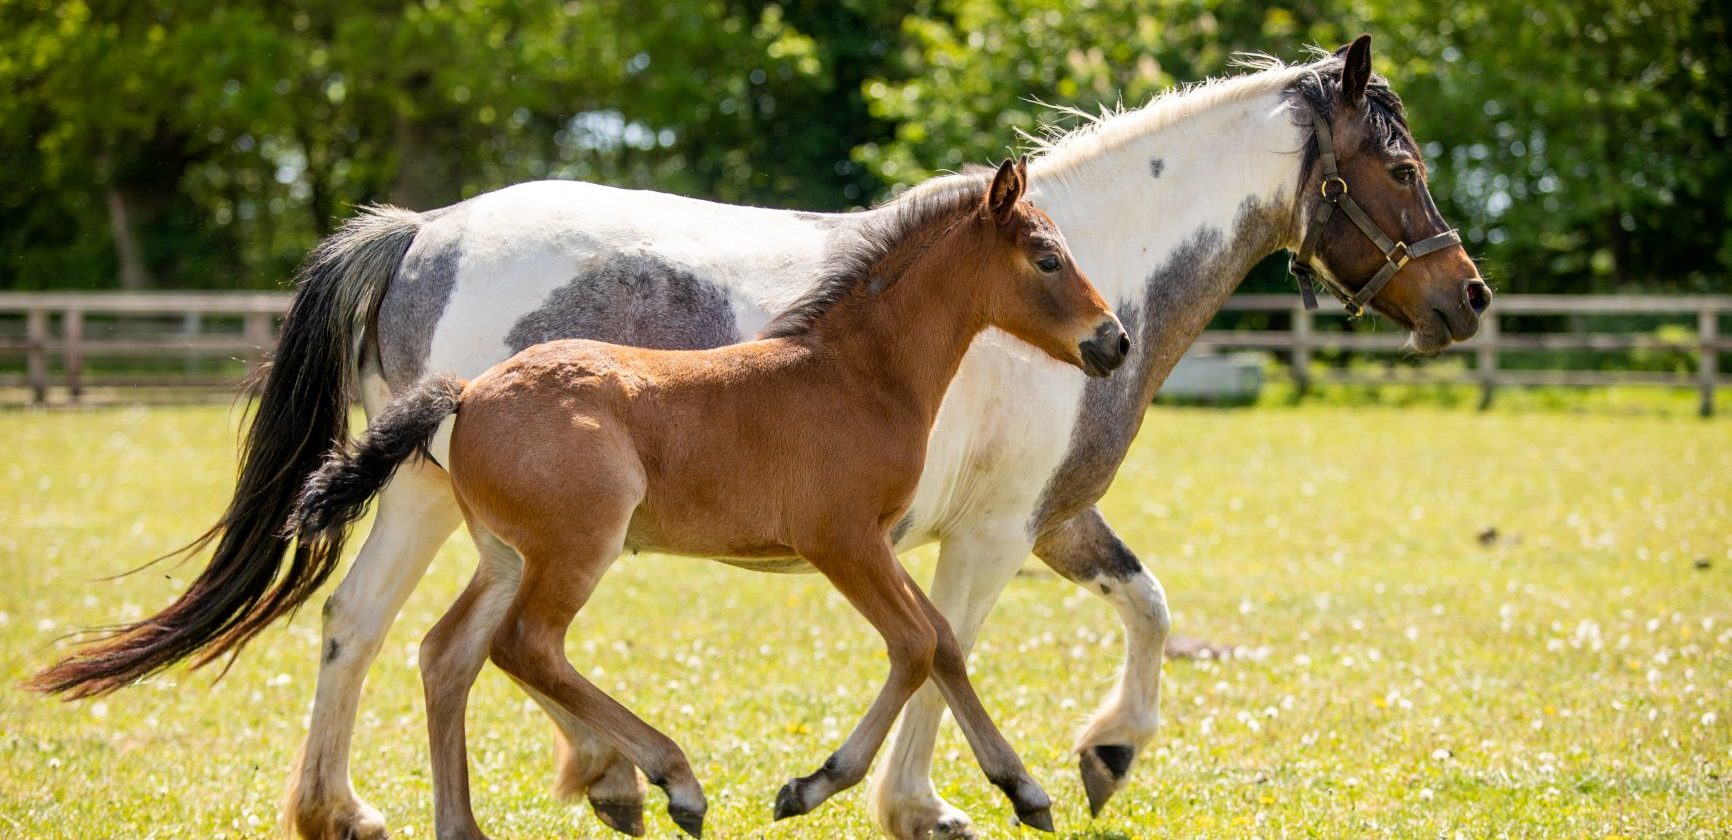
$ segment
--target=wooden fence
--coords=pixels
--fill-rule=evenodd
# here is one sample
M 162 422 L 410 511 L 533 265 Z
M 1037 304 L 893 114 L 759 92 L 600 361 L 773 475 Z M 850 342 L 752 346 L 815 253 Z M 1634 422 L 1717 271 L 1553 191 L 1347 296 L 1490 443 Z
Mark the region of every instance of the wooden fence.
M 1446 353 L 1471 354 L 1475 365 L 1454 377 L 1480 385 L 1482 408 L 1489 406 L 1498 387 L 1526 385 L 1573 386 L 1640 385 L 1697 389 L 1701 416 L 1713 415 L 1715 388 L 1732 387 L 1732 379 L 1719 373 L 1719 354 L 1732 350 L 1732 341 L 1721 337 L 1720 318 L 1732 310 L 1732 296 L 1562 295 L 1498 295 L 1472 340 L 1451 346 Z M 1391 328 L 1366 333 L 1318 329 L 1318 321 L 1340 321 L 1346 314 L 1325 302 L 1325 308 L 1313 313 L 1304 310 L 1295 294 L 1249 294 L 1232 297 L 1224 311 L 1286 313 L 1289 330 L 1205 331 L 1195 346 L 1208 350 L 1255 349 L 1284 353 L 1290 363 L 1290 370 L 1302 388 L 1310 384 L 1313 354 L 1324 351 L 1399 354 L 1407 340 L 1404 332 Z M 1502 354 L 1513 351 L 1627 352 L 1635 350 L 1658 350 L 1689 353 L 1695 360 L 1693 373 L 1632 370 L 1509 369 L 1500 364 Z M 1687 340 L 1672 340 L 1650 332 L 1597 332 L 1582 324 L 1594 316 L 1673 316 L 1694 321 L 1694 332 Z M 1569 315 L 1574 328 L 1555 332 L 1504 332 L 1501 322 L 1508 317 Z M 1389 381 L 1386 375 L 1367 376 L 1347 370 L 1330 371 L 1330 379 L 1350 382 Z
M 34 404 L 46 403 L 56 382 L 74 404 L 91 388 L 190 387 L 232 387 L 242 367 L 255 368 L 275 341 L 276 327 L 291 298 L 286 292 L 189 293 L 0 293 L 0 389 L 22 387 Z M 1478 336 L 1448 352 L 1470 354 L 1474 365 L 1449 376 L 1479 384 L 1486 405 L 1499 387 L 1522 385 L 1645 385 L 1693 388 L 1699 392 L 1703 416 L 1712 414 L 1715 388 L 1732 387 L 1732 378 L 1720 375 L 1718 355 L 1732 350 L 1732 340 L 1721 338 L 1720 317 L 1732 312 L 1732 296 L 1587 296 L 1501 295 L 1483 320 Z M 1263 313 L 1288 324 L 1286 329 L 1208 330 L 1197 341 L 1199 350 L 1252 349 L 1281 353 L 1301 387 L 1310 384 L 1315 354 L 1331 352 L 1392 354 L 1401 352 L 1406 335 L 1387 325 L 1374 331 L 1343 331 L 1338 310 L 1304 311 L 1297 295 L 1244 295 L 1232 297 L 1225 312 Z M 1688 352 L 1696 358 L 1691 374 L 1628 370 L 1508 369 L 1500 364 L 1500 354 L 1515 351 L 1632 351 L 1637 350 Z M 1685 341 L 1669 340 L 1654 333 L 1594 331 L 1582 325 L 1596 316 L 1665 316 L 1695 320 L 1693 334 Z M 1578 324 L 1559 332 L 1506 332 L 1500 329 L 1502 319 L 1532 315 L 1569 316 Z M 164 370 L 159 364 L 142 371 L 111 364 L 114 372 L 87 372 L 91 359 L 144 361 L 187 360 L 183 370 Z M 1342 381 L 1389 381 L 1386 373 L 1372 376 L 1332 367 L 1325 376 Z M 226 369 L 195 371 L 193 360 L 234 360 Z M 18 356 L 23 356 L 22 374 L 16 371 Z

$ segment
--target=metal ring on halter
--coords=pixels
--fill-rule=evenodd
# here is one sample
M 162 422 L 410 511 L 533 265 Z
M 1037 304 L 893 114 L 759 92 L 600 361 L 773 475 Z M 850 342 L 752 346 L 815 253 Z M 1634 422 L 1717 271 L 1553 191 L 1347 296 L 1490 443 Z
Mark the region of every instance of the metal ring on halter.
M 1324 179 L 1320 185 L 1320 194 L 1326 200 L 1333 202 L 1337 201 L 1348 194 L 1349 190 L 1347 182 L 1341 176 L 1331 176 Z M 1331 195 L 1328 188 L 1331 184 L 1337 184 L 1340 188 L 1339 192 Z

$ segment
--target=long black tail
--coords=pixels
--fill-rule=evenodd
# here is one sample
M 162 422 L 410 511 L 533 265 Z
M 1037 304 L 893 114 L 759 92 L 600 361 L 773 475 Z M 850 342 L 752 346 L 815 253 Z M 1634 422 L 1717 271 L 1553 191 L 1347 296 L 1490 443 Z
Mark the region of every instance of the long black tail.
M 241 451 L 241 467 L 230 505 L 216 525 L 176 555 L 192 555 L 215 543 L 210 563 L 177 600 L 149 619 L 115 629 L 30 679 L 29 687 L 74 699 L 112 692 L 193 656 L 197 666 L 238 650 L 276 619 L 303 603 L 333 571 L 338 557 L 298 545 L 292 553 L 281 531 L 304 479 L 320 466 L 326 450 L 347 440 L 357 325 L 370 321 L 386 286 L 422 225 L 419 214 L 382 206 L 359 214 L 316 247 L 299 273 L 298 286 Z
M 464 382 L 453 375 L 430 376 L 393 401 L 370 425 L 361 440 L 348 450 L 340 447 L 331 451 L 324 464 L 306 480 L 294 509 L 284 527 L 284 535 L 294 537 L 311 552 L 334 563 L 341 552 L 349 525 L 362 516 L 369 501 L 382 489 L 401 463 L 418 452 L 423 452 L 445 418 L 456 412 Z

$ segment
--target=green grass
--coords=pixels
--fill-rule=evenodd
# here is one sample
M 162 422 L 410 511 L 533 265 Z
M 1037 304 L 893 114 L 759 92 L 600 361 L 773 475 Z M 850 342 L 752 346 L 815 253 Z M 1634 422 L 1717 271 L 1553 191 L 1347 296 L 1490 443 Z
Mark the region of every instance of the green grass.
M 1167 585 L 1178 633 L 1245 646 L 1252 654 L 1225 662 L 1168 662 L 1162 728 L 1128 789 L 1091 823 L 1068 748 L 1071 734 L 1110 684 L 1121 654 L 1117 621 L 1098 599 L 1036 567 L 1010 584 L 973 658 L 976 682 L 988 707 L 1054 798 L 1061 833 L 1078 837 L 1407 836 L 1705 836 L 1732 831 L 1732 425 L 1723 420 L 1315 407 L 1242 411 L 1154 410 L 1104 507 Z M 271 833 L 285 767 L 302 734 L 318 657 L 316 607 L 257 641 L 223 682 L 181 671 L 98 702 L 64 705 L 18 691 L 16 681 L 54 656 L 58 637 L 75 628 L 145 615 L 182 589 L 192 565 L 99 582 L 200 532 L 225 502 L 233 453 L 233 419 L 223 408 L 0 414 L 0 679 L 0 836 L 41 838 L 252 837 Z M 863 710 L 886 670 L 879 642 L 818 578 L 757 575 L 700 561 L 644 556 L 622 560 L 575 626 L 568 646 L 580 667 L 686 746 L 709 793 L 715 837 L 867 836 L 871 824 L 858 788 L 802 819 L 771 825 L 770 801 L 786 777 L 815 769 Z M 467 578 L 473 550 L 453 540 L 404 612 L 372 674 L 355 743 L 355 784 L 405 838 L 430 837 L 431 805 L 414 645 Z M 552 801 L 550 727 L 496 671 L 487 671 L 470 710 L 476 799 L 481 822 L 498 838 L 608 837 L 585 808 Z M 938 750 L 936 784 L 990 836 L 1008 836 L 1008 809 L 948 724 Z M 652 793 L 651 835 L 674 832 Z M 908 558 L 922 576 L 931 568 L 929 549 Z M 1490 525 L 1505 537 L 1490 548 L 1475 539 Z

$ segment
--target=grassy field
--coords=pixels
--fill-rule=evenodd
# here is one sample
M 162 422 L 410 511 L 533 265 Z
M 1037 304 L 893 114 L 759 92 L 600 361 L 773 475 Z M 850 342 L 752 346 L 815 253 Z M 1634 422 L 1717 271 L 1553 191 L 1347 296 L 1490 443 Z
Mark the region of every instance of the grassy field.
M 1053 797 L 1061 835 L 1072 837 L 1415 836 L 1727 836 L 1732 819 L 1732 423 L 1678 418 L 1313 407 L 1246 411 L 1156 409 L 1104 507 L 1168 587 L 1178 633 L 1245 648 L 1237 660 L 1167 662 L 1162 730 L 1127 791 L 1091 822 L 1068 749 L 1070 735 L 1111 682 L 1121 654 L 1117 623 L 1100 601 L 1035 565 L 1011 584 L 979 643 L 973 671 L 984 700 Z M 254 837 L 272 834 L 285 767 L 302 734 L 318 657 L 316 608 L 257 641 L 223 682 L 183 670 L 101 701 L 68 706 L 21 692 L 16 681 L 54 656 L 59 636 L 80 627 L 142 616 L 179 592 L 194 567 L 160 568 L 113 582 L 92 579 L 129 568 L 203 530 L 227 499 L 235 420 L 220 407 L 63 413 L 0 412 L 0 771 L 0 836 L 40 838 Z M 686 746 L 709 793 L 714 837 L 867 836 L 872 826 L 857 788 L 802 819 L 771 825 L 770 801 L 786 777 L 815 769 L 863 710 L 886 670 L 879 643 L 820 579 L 758 575 L 692 560 L 639 556 L 617 564 L 568 642 L 579 666 Z M 371 677 L 355 748 L 355 784 L 405 838 L 430 837 L 431 811 L 415 643 L 468 577 L 472 548 L 453 540 L 407 608 Z M 550 727 L 496 671 L 486 672 L 470 713 L 478 815 L 495 838 L 609 837 L 584 807 L 552 800 Z M 950 726 L 940 741 L 936 784 L 990 836 L 1013 836 L 1008 810 Z M 652 793 L 651 836 L 674 832 Z M 907 559 L 924 576 L 933 560 L 929 549 Z

